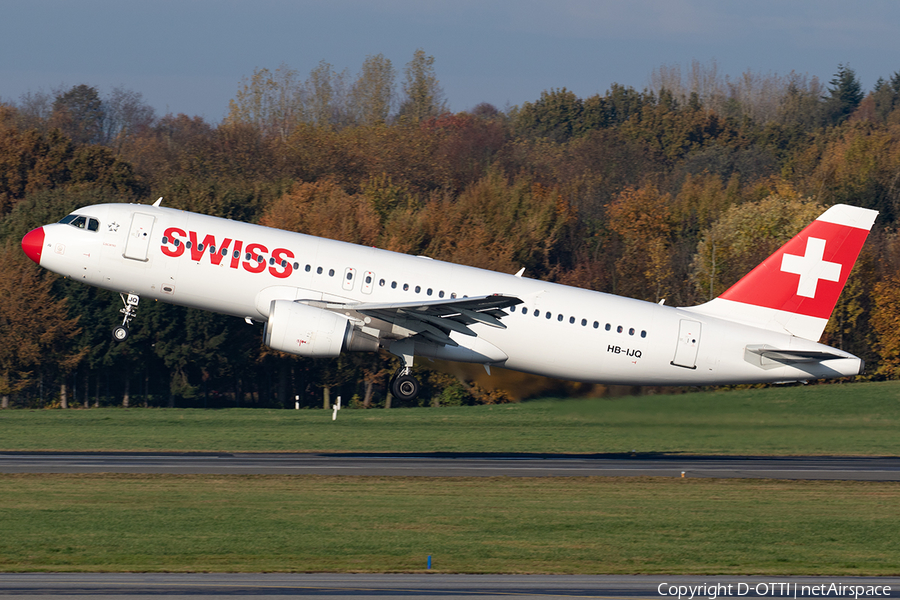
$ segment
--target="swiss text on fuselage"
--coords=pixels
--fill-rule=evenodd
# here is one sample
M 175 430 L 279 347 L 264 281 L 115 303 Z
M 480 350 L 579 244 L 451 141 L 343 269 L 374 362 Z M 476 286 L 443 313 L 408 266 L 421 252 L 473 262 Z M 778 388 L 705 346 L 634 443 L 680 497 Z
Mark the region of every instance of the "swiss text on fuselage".
M 243 269 L 254 274 L 266 271 L 267 265 L 264 255 L 268 254 L 272 260 L 267 271 L 273 276 L 279 278 L 288 278 L 294 270 L 290 260 L 294 258 L 293 252 L 284 248 L 276 248 L 271 251 L 262 243 L 249 243 L 245 245 L 244 241 L 227 238 L 218 239 L 212 234 L 205 234 L 201 241 L 199 233 L 193 231 L 187 232 L 177 227 L 168 227 L 164 233 L 164 242 L 161 246 L 161 251 L 167 256 L 175 258 L 183 256 L 189 250 L 191 260 L 199 262 L 206 259 L 213 265 L 225 264 L 232 269 Z

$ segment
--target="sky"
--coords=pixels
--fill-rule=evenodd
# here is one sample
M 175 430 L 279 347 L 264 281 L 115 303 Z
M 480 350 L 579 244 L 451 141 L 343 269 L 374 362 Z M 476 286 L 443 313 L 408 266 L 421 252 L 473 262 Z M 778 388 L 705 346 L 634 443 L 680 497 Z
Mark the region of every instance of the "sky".
M 668 65 L 687 69 L 692 61 L 716 65 L 719 73 L 736 79 L 744 72 L 785 75 L 793 71 L 828 82 L 842 63 L 853 69 L 867 91 L 900 69 L 900 3 L 889 0 L 743 0 L 371 0 L 0 0 L 0 101 L 17 102 L 25 92 L 50 92 L 84 83 L 98 88 L 103 96 L 118 86 L 140 93 L 159 115 L 183 113 L 219 123 L 243 80 L 257 69 L 286 65 L 305 76 L 323 60 L 355 77 L 367 56 L 381 54 L 391 60 L 401 81 L 403 68 L 419 47 L 435 58 L 434 67 L 451 110 L 458 113 L 485 101 L 501 109 L 539 99 L 541 91 L 565 87 L 583 98 L 606 91 L 614 82 L 641 90 L 649 85 L 652 71 Z

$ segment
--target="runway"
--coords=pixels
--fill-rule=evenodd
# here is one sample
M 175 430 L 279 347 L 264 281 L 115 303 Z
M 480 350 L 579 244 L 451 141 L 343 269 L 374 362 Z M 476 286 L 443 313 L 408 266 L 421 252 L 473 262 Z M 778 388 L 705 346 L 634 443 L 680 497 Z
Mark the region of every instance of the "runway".
M 716 478 L 758 478 L 828 480 L 900 481 L 900 457 L 790 457 L 690 456 L 649 454 L 623 455 L 605 454 L 583 455 L 553 454 L 434 453 L 414 454 L 379 453 L 293 453 L 259 454 L 205 453 L 1 452 L 0 457 L 0 473 L 132 473 L 155 474 L 303 474 L 365 476 L 495 477 L 648 476 Z
M 26 574 L 0 574 L 0 597 L 23 598 L 38 600 L 71 596 L 103 598 L 109 600 L 155 598 L 164 597 L 168 600 L 186 600 L 199 597 L 251 598 L 255 600 L 280 599 L 288 597 L 321 598 L 402 598 L 410 600 L 438 597 L 445 599 L 578 598 L 667 599 L 671 596 L 677 597 L 677 589 L 701 586 L 716 586 L 716 597 L 755 598 L 763 597 L 810 598 L 825 595 L 812 593 L 812 586 L 836 584 L 878 589 L 879 594 L 859 594 L 866 599 L 900 597 L 900 577 L 784 577 L 679 576 L 491 575 L 397 574 L 92 574 L 30 573 Z M 854 598 L 853 592 L 830 597 Z M 707 599 L 711 594 L 694 594 L 698 600 Z

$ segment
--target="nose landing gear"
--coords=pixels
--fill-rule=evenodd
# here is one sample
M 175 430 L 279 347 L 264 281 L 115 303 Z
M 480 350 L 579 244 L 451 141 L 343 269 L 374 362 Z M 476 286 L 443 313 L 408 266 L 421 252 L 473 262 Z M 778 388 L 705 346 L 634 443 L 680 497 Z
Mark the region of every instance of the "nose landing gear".
M 130 333 L 129 326 L 131 321 L 136 315 L 138 305 L 140 299 L 138 294 L 129 293 L 127 296 L 121 292 L 120 295 L 125 307 L 119 311 L 124 315 L 122 324 L 114 328 L 112 333 L 114 340 L 121 342 L 128 338 Z

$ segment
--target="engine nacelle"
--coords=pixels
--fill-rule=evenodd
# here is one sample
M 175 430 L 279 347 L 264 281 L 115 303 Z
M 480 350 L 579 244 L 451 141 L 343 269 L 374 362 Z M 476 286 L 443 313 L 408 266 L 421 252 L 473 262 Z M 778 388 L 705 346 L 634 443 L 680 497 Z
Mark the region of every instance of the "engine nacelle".
M 348 318 L 337 313 L 288 300 L 276 300 L 271 303 L 269 317 L 265 327 L 264 338 L 265 344 L 273 349 L 292 354 L 310 357 L 336 357 L 341 353 L 351 326 Z

